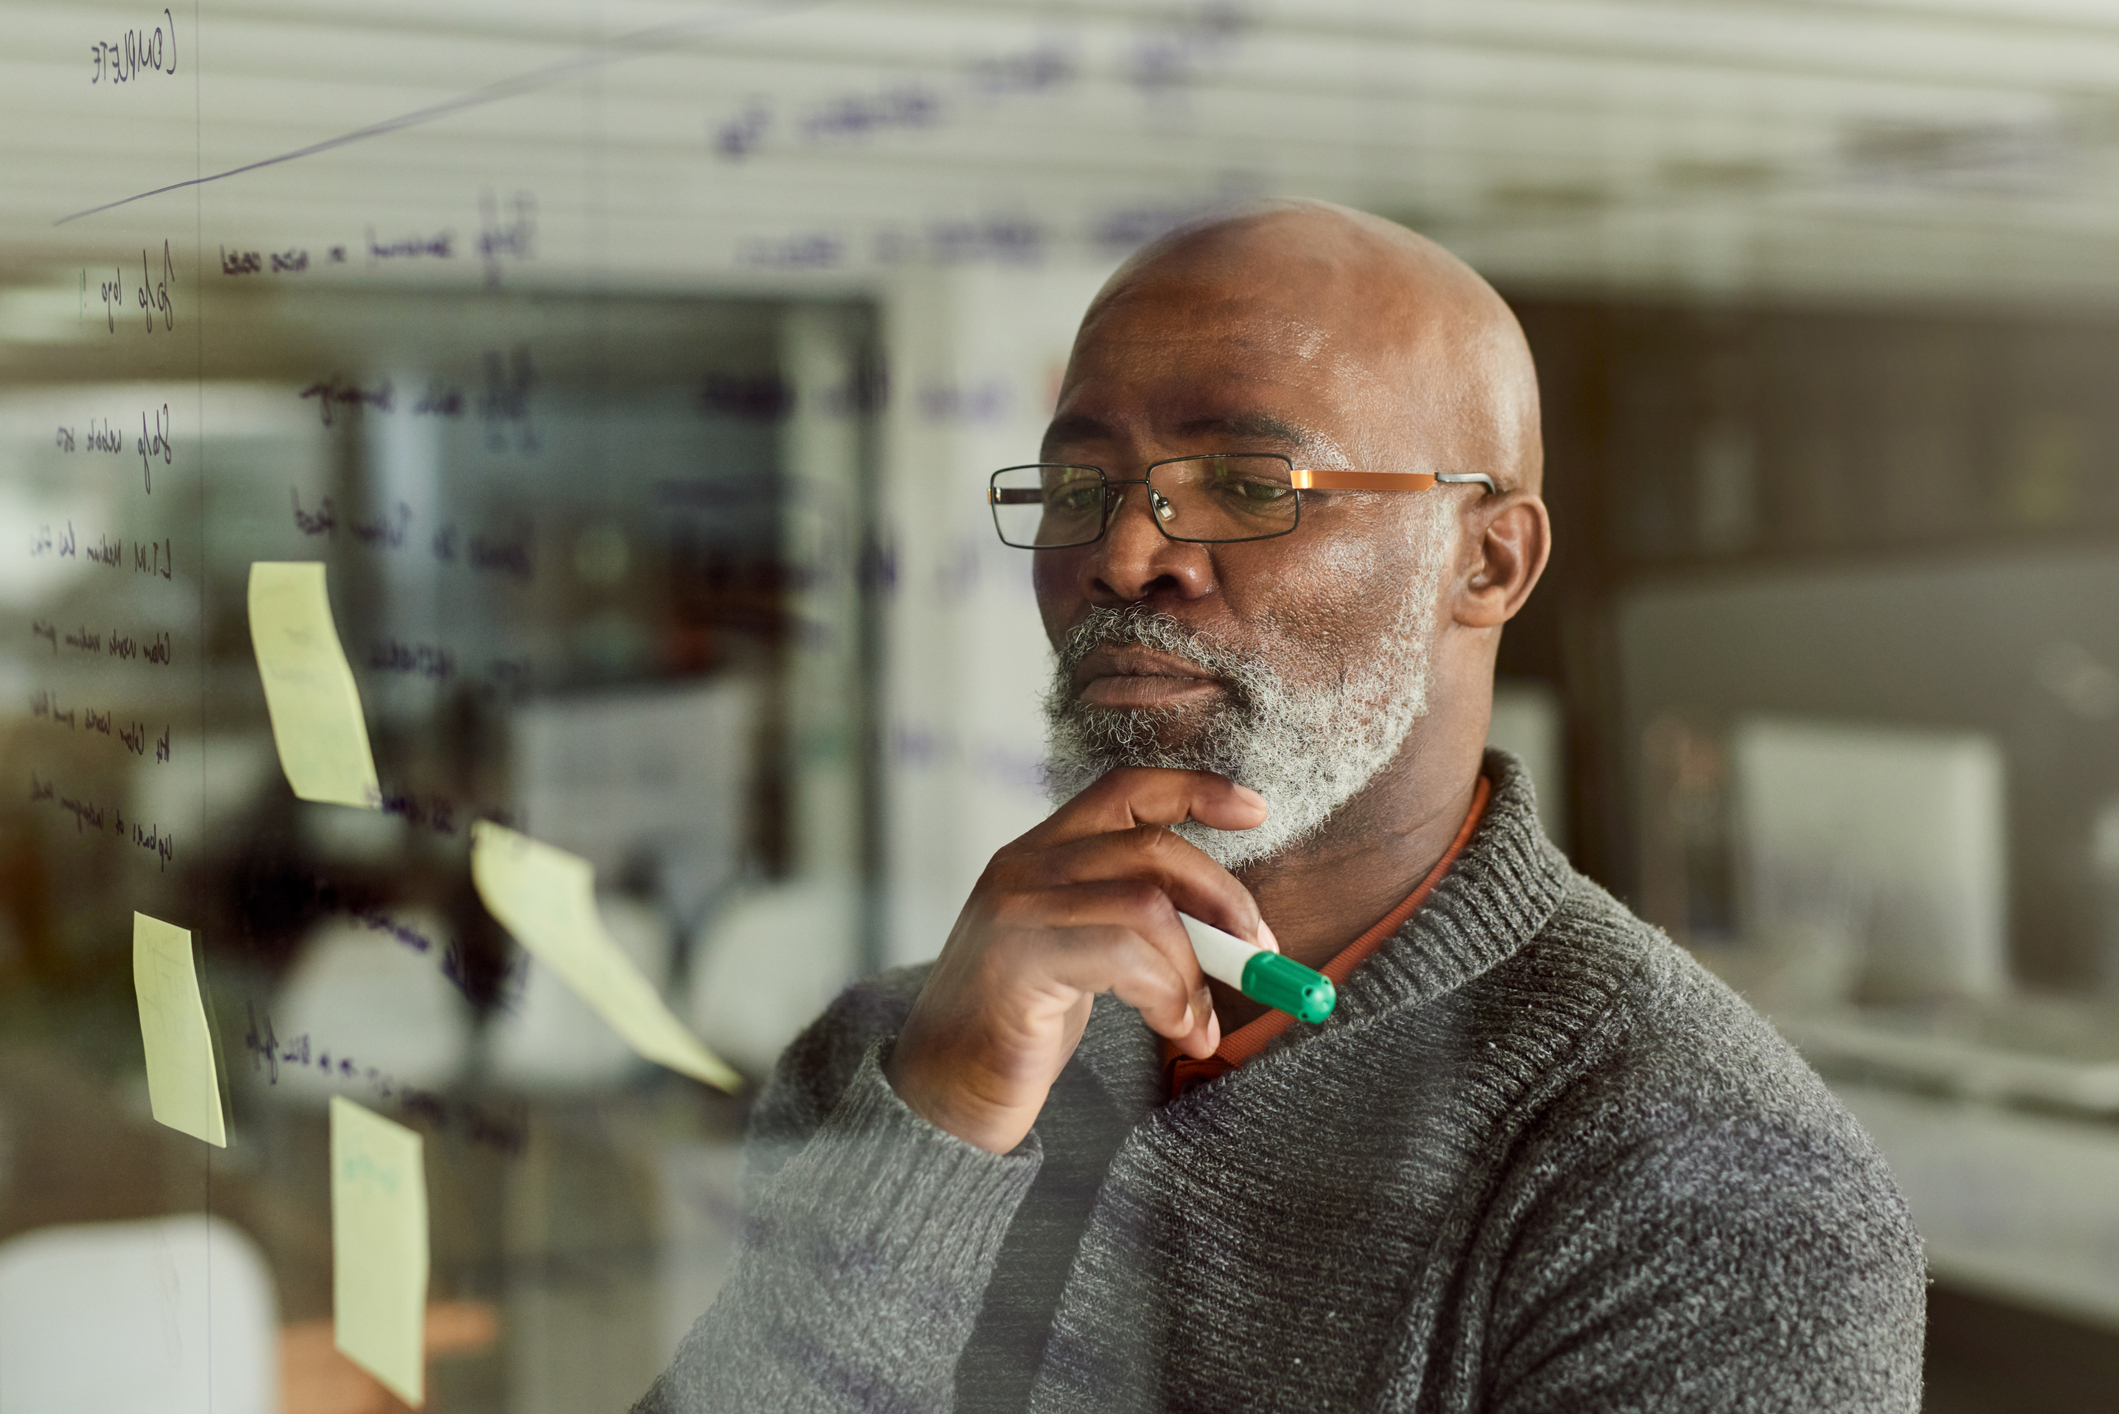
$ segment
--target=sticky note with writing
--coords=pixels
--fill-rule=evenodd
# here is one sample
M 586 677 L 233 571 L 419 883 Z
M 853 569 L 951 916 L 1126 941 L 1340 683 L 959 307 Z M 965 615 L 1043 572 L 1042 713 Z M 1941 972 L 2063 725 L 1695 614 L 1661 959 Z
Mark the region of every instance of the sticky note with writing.
M 151 1110 L 157 1122 L 217 1146 L 226 1147 L 226 1131 L 216 1065 L 187 930 L 137 912 L 134 916 L 133 970 L 146 1062 Z
M 366 1369 L 402 1400 L 417 1407 L 423 1402 L 425 1308 L 429 1271 L 428 1216 L 421 1135 L 339 1095 L 330 1101 L 330 1138 L 334 1335 L 336 1349 Z
M 643 1057 L 730 1092 L 740 1087 L 740 1076 L 715 1056 L 672 1015 L 657 992 L 605 930 L 595 906 L 592 867 L 582 858 L 483 820 L 473 829 L 472 870 L 474 885 L 489 911 L 524 947 L 550 968 Z
M 247 591 L 250 629 L 280 763 L 294 793 L 302 799 L 379 809 L 381 794 L 356 684 L 335 627 L 327 592 L 325 565 L 313 562 L 257 562 L 252 564 Z

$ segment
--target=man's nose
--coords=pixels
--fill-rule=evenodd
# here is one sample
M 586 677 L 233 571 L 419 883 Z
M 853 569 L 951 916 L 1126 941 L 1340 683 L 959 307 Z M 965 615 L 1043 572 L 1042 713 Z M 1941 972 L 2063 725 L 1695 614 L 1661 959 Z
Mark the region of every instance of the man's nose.
M 1145 484 L 1127 483 L 1111 488 L 1118 499 L 1104 533 L 1083 565 L 1083 596 L 1097 604 L 1132 603 L 1165 593 L 1184 598 L 1198 597 L 1212 587 L 1212 565 L 1205 546 L 1170 540 L 1157 525 L 1158 510 L 1168 505 Z

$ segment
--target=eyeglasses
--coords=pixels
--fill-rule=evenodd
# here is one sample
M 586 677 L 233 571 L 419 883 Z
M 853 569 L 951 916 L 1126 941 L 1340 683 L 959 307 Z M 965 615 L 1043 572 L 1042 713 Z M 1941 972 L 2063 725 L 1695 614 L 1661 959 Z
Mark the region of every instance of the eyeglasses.
M 1295 467 L 1287 457 L 1265 453 L 1216 454 L 1168 459 L 1151 465 L 1141 479 L 1114 479 L 1095 466 L 1038 463 L 1005 468 L 991 474 L 988 499 L 1001 540 L 1011 546 L 1036 549 L 1075 547 L 1100 540 L 1125 497 L 1121 487 L 1145 485 L 1156 525 L 1167 538 L 1189 543 L 1228 543 L 1272 538 L 1290 533 L 1299 526 L 1303 489 L 1417 491 L 1439 484 L 1482 484 L 1490 495 L 1498 488 L 1485 474 L 1370 473 L 1347 470 Z

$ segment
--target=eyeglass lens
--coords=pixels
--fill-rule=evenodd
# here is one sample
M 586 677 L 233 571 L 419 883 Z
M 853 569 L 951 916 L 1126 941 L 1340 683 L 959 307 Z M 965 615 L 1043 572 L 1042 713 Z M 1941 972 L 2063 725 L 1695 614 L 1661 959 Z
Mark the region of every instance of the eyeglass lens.
M 1260 454 L 1220 454 L 1159 463 L 1148 474 L 1149 505 L 1163 531 L 1173 539 L 1208 542 L 1238 541 L 1271 537 L 1292 531 L 1299 516 L 1299 497 L 1293 485 L 1290 463 L 1282 457 Z M 1041 464 L 1008 468 L 993 476 L 991 501 L 997 528 L 1004 543 L 1029 548 L 1055 548 L 1090 543 L 1100 537 L 1127 484 L 1108 485 L 1102 472 L 1093 467 Z

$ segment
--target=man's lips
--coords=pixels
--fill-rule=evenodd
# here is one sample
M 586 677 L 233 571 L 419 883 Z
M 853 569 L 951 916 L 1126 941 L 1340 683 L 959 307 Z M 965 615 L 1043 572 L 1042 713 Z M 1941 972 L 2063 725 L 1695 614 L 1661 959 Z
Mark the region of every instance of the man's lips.
M 1078 700 L 1088 706 L 1127 708 L 1170 706 L 1190 699 L 1225 691 L 1221 681 L 1197 663 L 1177 656 L 1136 646 L 1095 648 L 1082 661 L 1074 673 Z

